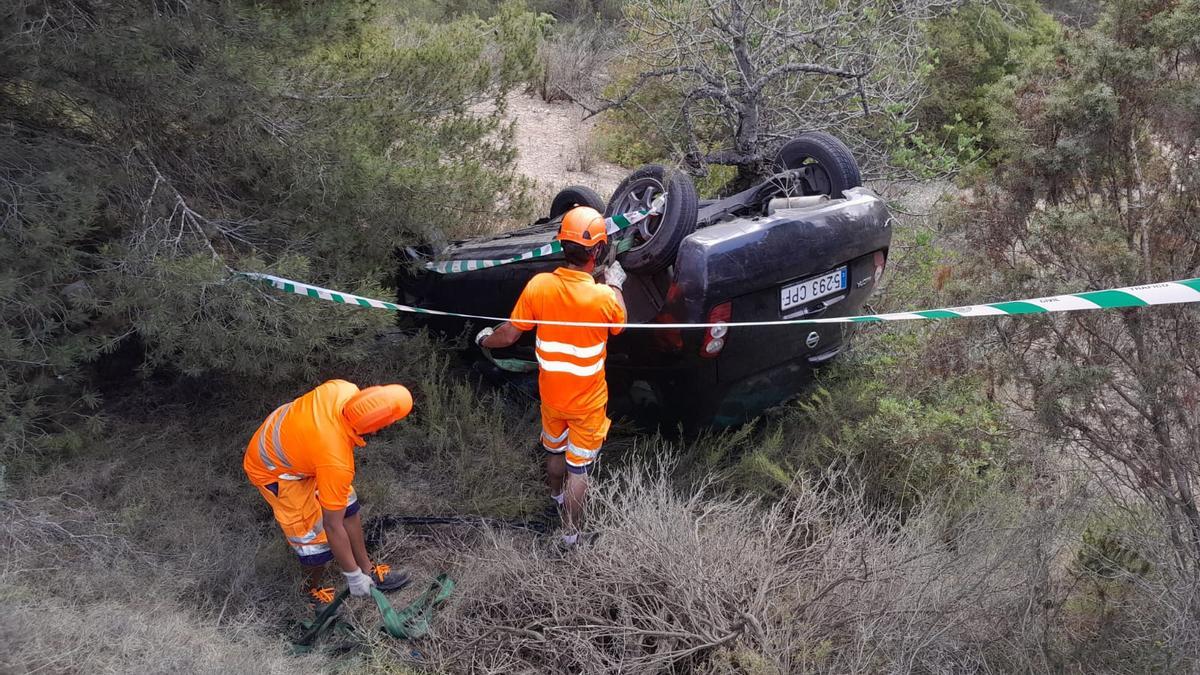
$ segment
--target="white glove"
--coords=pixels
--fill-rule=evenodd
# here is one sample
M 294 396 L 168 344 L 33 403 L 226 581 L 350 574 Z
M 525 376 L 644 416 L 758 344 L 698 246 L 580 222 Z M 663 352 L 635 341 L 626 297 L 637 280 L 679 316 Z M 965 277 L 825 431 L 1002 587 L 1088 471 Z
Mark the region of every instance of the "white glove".
M 358 569 L 356 569 L 352 572 L 343 572 L 343 575 L 346 579 L 351 595 L 357 597 L 362 597 L 369 596 L 374 585 L 373 579 Z
M 620 265 L 619 262 L 614 260 L 604 271 L 604 284 L 621 289 L 627 277 L 627 274 Z
M 494 329 L 491 327 L 486 327 L 479 332 L 475 337 L 475 345 L 482 347 L 482 343 L 486 338 L 490 336 L 494 333 Z

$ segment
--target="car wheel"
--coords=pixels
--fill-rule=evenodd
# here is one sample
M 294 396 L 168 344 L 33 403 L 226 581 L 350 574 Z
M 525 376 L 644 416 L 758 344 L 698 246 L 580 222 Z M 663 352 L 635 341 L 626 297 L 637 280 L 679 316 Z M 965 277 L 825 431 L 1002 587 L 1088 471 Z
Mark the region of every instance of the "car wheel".
M 630 248 L 619 257 L 622 266 L 636 272 L 651 273 L 665 269 L 674 263 L 676 254 L 682 241 L 696 229 L 698 201 L 694 185 L 685 173 L 659 165 L 646 165 L 633 172 L 617 187 L 604 212 L 605 217 L 649 208 L 656 198 L 666 193 L 666 201 L 661 213 L 643 220 L 632 227 L 632 233 L 620 235 L 632 238 Z
M 803 170 L 803 180 L 805 184 L 805 195 L 826 195 L 832 198 L 841 198 L 844 190 L 862 185 L 861 173 L 850 149 L 832 134 L 814 131 L 805 133 L 788 142 L 777 153 L 775 165 L 779 171 L 797 169 Z
M 604 199 L 596 191 L 584 186 L 568 186 L 556 194 L 551 204 L 549 218 L 553 220 L 563 215 L 576 206 L 588 206 L 601 213 L 605 207 Z

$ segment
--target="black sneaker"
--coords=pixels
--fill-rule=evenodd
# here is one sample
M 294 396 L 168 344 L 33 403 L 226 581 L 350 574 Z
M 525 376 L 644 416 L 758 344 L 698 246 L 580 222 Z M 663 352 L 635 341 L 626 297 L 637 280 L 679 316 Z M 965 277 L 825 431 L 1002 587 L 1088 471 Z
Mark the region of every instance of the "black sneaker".
M 334 587 L 325 587 L 323 588 L 312 588 L 308 590 L 307 597 L 308 603 L 314 612 L 314 616 L 319 615 L 334 602 L 336 596 Z
M 403 588 L 409 584 L 411 580 L 408 574 L 400 571 L 392 571 L 389 565 L 383 564 L 376 564 L 371 575 L 376 587 L 380 590 L 386 592 L 392 592 Z

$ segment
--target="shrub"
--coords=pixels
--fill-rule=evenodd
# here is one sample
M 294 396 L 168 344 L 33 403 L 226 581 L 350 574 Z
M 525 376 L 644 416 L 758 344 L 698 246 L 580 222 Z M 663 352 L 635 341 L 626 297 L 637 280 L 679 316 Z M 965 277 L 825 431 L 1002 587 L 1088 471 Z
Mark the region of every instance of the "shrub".
M 0 543 L 3 547 L 0 593 L 0 636 L 6 647 L 0 657 L 0 670 L 7 672 L 185 672 L 208 673 L 245 672 L 283 673 L 329 667 L 324 657 L 288 657 L 283 641 L 270 637 L 284 612 L 273 616 L 269 609 L 279 598 L 262 599 L 248 606 L 241 593 L 253 587 L 254 565 L 245 565 L 254 548 L 234 544 L 232 538 L 205 538 L 205 529 L 184 530 L 199 521 L 157 521 L 157 527 L 176 532 L 178 548 L 152 549 L 149 542 L 132 539 L 122 525 L 77 496 L 61 496 L 0 502 Z M 221 546 L 232 572 L 204 580 L 218 600 L 213 609 L 190 602 L 190 587 L 214 570 L 180 564 L 197 545 Z
M 594 525 L 602 534 L 596 544 L 560 561 L 519 536 L 484 532 L 479 545 L 464 551 L 459 596 L 440 614 L 438 637 L 428 648 L 435 668 L 518 671 L 627 672 L 852 672 L 1029 667 L 1033 636 L 1020 626 L 1021 608 L 1047 589 L 1031 582 L 1047 568 L 1041 546 L 1054 536 L 1058 515 L 1008 513 L 1011 502 L 1000 498 L 950 532 L 937 509 L 919 510 L 902 526 L 871 513 L 860 492 L 819 489 L 816 483 L 799 478 L 779 498 L 762 503 L 712 494 L 710 485 L 678 492 L 672 485 L 670 466 L 632 466 L 594 486 Z M 823 484 L 848 486 L 854 483 L 827 475 Z M 1005 646 L 1029 650 L 1006 655 Z
M 538 96 L 545 102 L 574 101 L 590 104 L 595 100 L 608 62 L 613 58 L 615 47 L 611 31 L 593 23 L 574 23 L 557 27 L 548 39 L 542 42 L 538 53 L 539 73 L 532 85 Z
M 919 144 L 935 144 L 948 148 L 958 161 L 969 162 L 977 158 L 966 151 L 975 150 L 986 155 L 996 148 L 1000 131 L 990 114 L 993 85 L 1007 76 L 1026 71 L 1050 59 L 1053 47 L 1061 40 L 1059 25 L 1035 2 L 1022 0 L 1002 7 L 972 2 L 932 21 L 929 27 L 928 41 L 932 51 L 932 67 L 926 72 L 925 83 L 928 90 L 920 102 L 915 120 L 918 133 L 910 150 L 919 151 Z
M 414 412 L 405 420 L 372 440 L 372 451 L 362 455 L 362 479 L 373 488 L 381 502 L 410 514 L 482 514 L 497 517 L 517 517 L 540 509 L 546 496 L 541 481 L 540 418 L 535 407 L 507 398 L 502 391 L 489 391 L 457 361 L 449 348 L 423 335 L 394 338 L 392 344 L 380 349 L 372 364 L 358 368 L 356 376 L 365 382 L 401 381 L 414 392 Z
M 885 510 L 906 510 L 933 496 L 966 505 L 995 481 L 1004 481 L 1023 469 L 1009 447 L 1007 424 L 1001 408 L 987 397 L 986 382 L 967 368 L 965 346 L 953 326 L 940 329 L 892 326 L 886 331 L 859 336 L 852 352 L 841 362 L 819 376 L 817 389 L 797 402 L 778 407 L 749 438 L 711 438 L 693 447 L 690 454 L 694 475 L 717 469 L 742 491 L 773 496 L 786 492 L 794 475 L 820 473 L 832 467 L 862 482 L 868 502 Z
M 1195 46 L 1196 2 L 1166 5 L 1140 0 L 1122 0 L 1107 7 L 1103 21 L 1061 46 L 1052 64 L 996 84 L 995 116 L 1002 133 L 994 181 L 979 180 L 950 220 L 952 231 L 965 239 L 964 278 L 979 292 L 995 297 L 1024 298 L 1193 278 L 1200 269 L 1200 251 L 1192 245 L 1200 204 L 1190 196 L 1200 181 L 1197 145 L 1200 118 L 1188 111 L 1200 87 Z M 1176 545 L 1181 566 L 1163 568 L 1193 582 L 1200 573 L 1200 501 L 1193 486 L 1200 443 L 1195 424 L 1200 373 L 1189 365 L 1200 359 L 1200 320 L 1193 310 L 1177 306 L 1114 311 L 1089 311 L 1027 318 L 1019 327 L 1003 319 L 987 325 L 982 362 L 1015 393 L 1012 398 L 1047 437 L 1086 466 L 1098 467 L 1106 488 L 1124 496 L 1131 508 L 1154 508 L 1165 539 Z
M 166 8 L 129 0 L 105 3 L 87 11 L 22 0 L 0 11 L 0 103 L 7 123 L 0 137 L 0 181 L 8 196 L 0 225 L 0 359 L 0 457 L 34 449 L 81 448 L 99 397 L 89 364 L 118 349 L 125 361 L 107 360 L 108 370 L 127 375 L 135 367 L 162 375 L 223 373 L 276 382 L 308 379 L 333 359 L 356 360 L 386 315 L 342 312 L 326 304 L 278 296 L 231 277 L 231 269 L 274 272 L 363 293 L 375 293 L 393 265 L 393 247 L 419 239 L 476 231 L 523 208 L 522 184 L 510 171 L 513 158 L 500 109 L 481 115 L 474 104 L 499 100 L 527 76 L 536 47 L 538 19 L 510 3 L 486 21 L 468 17 L 439 23 L 389 20 L 374 4 L 346 1 L 275 8 L 241 2 L 168 3 Z

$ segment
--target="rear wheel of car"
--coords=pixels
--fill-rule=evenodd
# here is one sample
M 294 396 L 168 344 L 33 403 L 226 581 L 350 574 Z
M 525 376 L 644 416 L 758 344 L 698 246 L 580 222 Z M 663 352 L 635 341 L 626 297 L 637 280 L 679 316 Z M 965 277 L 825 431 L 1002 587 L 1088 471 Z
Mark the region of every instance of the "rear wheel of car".
M 605 207 L 604 199 L 594 190 L 585 186 L 568 186 L 556 194 L 551 204 L 549 216 L 551 220 L 558 218 L 577 206 L 588 206 L 601 213 Z
M 844 190 L 862 185 L 861 173 L 850 149 L 833 135 L 823 132 L 815 131 L 802 134 L 784 145 L 776 155 L 775 165 L 778 171 L 797 169 L 802 170 L 806 196 L 823 194 L 835 199 L 842 197 Z
M 617 234 L 616 239 L 631 238 L 631 247 L 619 257 L 623 267 L 635 272 L 652 273 L 665 269 L 674 263 L 676 254 L 682 241 L 696 229 L 698 201 L 694 185 L 689 177 L 682 172 L 659 165 L 646 165 L 633 172 L 618 186 L 604 211 L 605 217 L 650 208 L 654 201 L 665 193 L 666 197 L 662 213 L 648 217 L 629 228 L 631 232 Z

